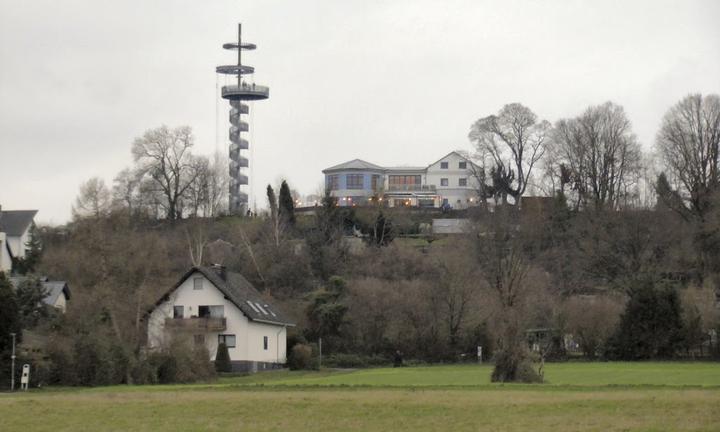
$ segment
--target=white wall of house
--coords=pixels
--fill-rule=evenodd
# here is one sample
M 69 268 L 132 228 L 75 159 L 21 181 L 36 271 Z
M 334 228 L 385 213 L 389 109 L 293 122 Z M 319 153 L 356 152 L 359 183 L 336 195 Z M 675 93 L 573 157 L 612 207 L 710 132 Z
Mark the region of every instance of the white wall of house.
M 9 245 L 13 255 L 17 258 L 24 258 L 26 254 L 26 245 L 30 239 L 30 234 L 29 229 L 26 229 L 22 236 L 8 236 L 7 239 L 8 245 Z
M 7 238 L 5 232 L 0 232 L 0 271 L 8 273 L 12 270 L 12 262 L 11 257 L 6 247 Z
M 435 185 L 442 204 L 442 199 L 447 199 L 448 203 L 454 208 L 465 208 L 472 206 L 477 197 L 476 186 L 477 188 L 477 180 L 472 176 L 471 163 L 456 153 L 452 153 L 439 161 L 427 167 L 426 184 Z M 467 168 L 463 169 L 459 167 L 461 162 L 465 162 Z M 461 179 L 465 179 L 466 185 L 460 186 Z M 447 163 L 447 168 L 442 168 L 443 161 Z M 443 179 L 447 179 L 447 185 L 443 186 Z M 472 198 L 473 202 L 469 202 Z
M 64 293 L 61 293 L 58 297 L 53 306 L 58 309 L 63 313 L 67 312 L 66 311 L 67 305 L 67 300 Z
M 170 295 L 168 300 L 162 303 L 151 312 L 148 322 L 148 347 L 153 348 L 161 347 L 169 341 L 171 333 L 165 329 L 165 319 L 173 317 L 173 306 L 184 306 L 184 317 L 198 316 L 199 306 L 223 306 L 226 320 L 226 330 L 219 332 L 204 332 L 206 345 L 214 361 L 218 345 L 218 338 L 220 334 L 235 335 L 236 345 L 228 348 L 231 361 L 251 361 L 284 363 L 286 359 L 286 330 L 284 326 L 260 323 L 251 321 L 208 280 L 200 272 L 196 272 L 188 278 Z M 194 278 L 203 278 L 203 287 L 200 291 L 194 288 Z M 268 348 L 264 349 L 264 337 L 268 337 Z M 187 334 L 192 337 L 192 333 Z

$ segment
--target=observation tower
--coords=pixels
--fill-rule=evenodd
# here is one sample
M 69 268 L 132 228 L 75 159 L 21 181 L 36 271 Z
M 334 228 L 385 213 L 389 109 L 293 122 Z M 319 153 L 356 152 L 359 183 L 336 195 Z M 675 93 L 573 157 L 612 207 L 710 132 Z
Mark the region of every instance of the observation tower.
M 241 150 L 249 150 L 249 141 L 242 138 L 242 132 L 249 132 L 249 124 L 243 120 L 242 115 L 249 113 L 249 105 L 243 102 L 250 101 L 263 100 L 269 98 L 269 88 L 248 81 L 245 77 L 254 73 L 254 67 L 242 64 L 242 51 L 257 49 L 255 44 L 242 42 L 242 26 L 238 23 L 238 38 L 237 43 L 223 43 L 223 48 L 229 50 L 237 50 L 237 64 L 217 66 L 215 71 L 220 74 L 237 76 L 237 85 L 226 85 L 222 87 L 221 96 L 229 101 L 231 107 L 229 115 L 229 119 L 231 126 L 229 130 L 229 174 L 230 178 L 229 191 L 229 214 L 242 214 L 246 211 L 248 204 L 248 193 L 241 191 L 241 186 L 248 185 L 248 176 L 243 174 L 243 168 L 249 168 L 249 160 L 241 155 Z

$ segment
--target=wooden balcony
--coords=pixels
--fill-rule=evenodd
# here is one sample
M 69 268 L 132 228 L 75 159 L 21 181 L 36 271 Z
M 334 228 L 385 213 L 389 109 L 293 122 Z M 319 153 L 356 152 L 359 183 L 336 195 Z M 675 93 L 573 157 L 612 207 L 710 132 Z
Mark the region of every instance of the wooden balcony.
M 165 322 L 166 328 L 178 331 L 195 332 L 220 332 L 226 330 L 226 318 L 208 317 L 201 318 L 199 317 L 192 317 L 188 318 L 167 318 Z

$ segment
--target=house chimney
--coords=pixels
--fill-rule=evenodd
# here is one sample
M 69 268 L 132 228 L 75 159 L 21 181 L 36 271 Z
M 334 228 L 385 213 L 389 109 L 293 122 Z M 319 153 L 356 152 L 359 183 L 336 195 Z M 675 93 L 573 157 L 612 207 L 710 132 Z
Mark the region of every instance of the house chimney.
M 227 273 L 226 272 L 226 267 L 222 265 L 218 264 L 214 264 L 213 263 L 212 268 L 218 275 L 222 280 L 226 280 Z

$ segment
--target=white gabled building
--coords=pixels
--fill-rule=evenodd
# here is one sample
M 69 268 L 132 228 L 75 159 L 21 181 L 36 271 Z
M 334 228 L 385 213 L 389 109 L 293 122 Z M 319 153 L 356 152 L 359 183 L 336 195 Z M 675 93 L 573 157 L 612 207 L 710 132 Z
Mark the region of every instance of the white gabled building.
M 153 349 L 160 348 L 178 334 L 184 334 L 198 344 L 204 344 L 210 352 L 211 360 L 215 359 L 219 343 L 223 342 L 227 345 L 234 371 L 254 371 L 279 367 L 286 362 L 286 346 L 287 328 L 296 325 L 275 307 L 263 299 L 258 291 L 240 274 L 226 271 L 222 266 L 193 267 L 158 301 L 148 315 L 148 348 Z
M 31 230 L 37 210 L 18 210 L 4 211 L 0 210 L 0 270 L 9 274 L 12 270 L 13 259 L 24 258 L 27 252 L 27 244 L 31 239 Z

